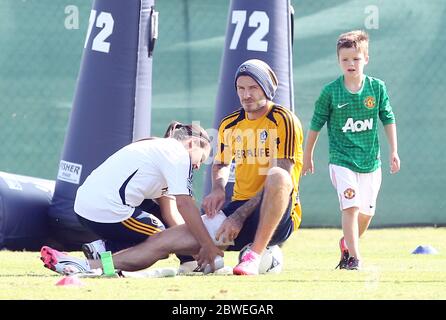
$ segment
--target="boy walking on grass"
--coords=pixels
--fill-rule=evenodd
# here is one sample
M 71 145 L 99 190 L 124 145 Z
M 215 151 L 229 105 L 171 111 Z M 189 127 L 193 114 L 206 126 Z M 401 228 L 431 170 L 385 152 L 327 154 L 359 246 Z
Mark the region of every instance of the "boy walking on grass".
M 385 83 L 381 80 L 365 75 L 363 71 L 369 60 L 368 51 L 368 35 L 363 31 L 357 30 L 340 35 L 337 42 L 337 51 L 338 61 L 343 74 L 338 78 L 325 86 L 315 104 L 315 108 L 307 138 L 304 154 L 302 174 L 314 173 L 313 153 L 321 128 L 327 123 L 329 142 L 329 169 L 331 181 L 337 192 L 342 214 L 342 222 L 343 236 L 340 240 L 341 258 L 338 266 L 340 269 L 357 270 L 361 268 L 361 256 L 359 250 L 359 238 L 367 229 L 375 212 L 376 201 L 381 182 L 381 165 L 378 135 L 378 119 L 383 123 L 390 149 L 390 173 L 397 173 L 400 169 L 400 161 L 397 150 L 397 139 L 395 117 L 387 93 Z

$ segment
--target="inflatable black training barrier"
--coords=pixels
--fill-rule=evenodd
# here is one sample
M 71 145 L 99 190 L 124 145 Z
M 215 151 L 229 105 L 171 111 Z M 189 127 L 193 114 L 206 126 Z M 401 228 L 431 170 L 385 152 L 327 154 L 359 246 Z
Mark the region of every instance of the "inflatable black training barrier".
M 229 7 L 228 19 L 223 56 L 220 70 L 219 85 L 215 109 L 214 128 L 218 129 L 221 120 L 226 116 L 241 107 L 235 88 L 235 73 L 240 64 L 249 59 L 261 59 L 271 66 L 278 78 L 279 84 L 273 101 L 294 111 L 293 80 L 292 46 L 293 42 L 293 16 L 294 12 L 289 0 L 260 1 L 256 0 L 232 0 Z M 205 182 L 204 196 L 211 191 L 211 166 L 208 166 L 204 176 Z M 231 166 L 231 174 L 226 189 L 226 201 L 230 200 L 234 183 L 233 166 Z M 217 148 L 216 135 L 213 141 L 213 151 Z
M 27 250 L 31 251 L 40 250 L 40 248 L 47 240 L 49 236 L 48 217 L 48 210 L 54 189 L 54 181 L 0 172 L 0 249 L 19 250 Z
M 91 172 L 113 153 L 125 145 L 139 139 L 150 135 L 152 53 L 157 35 L 157 13 L 154 8 L 154 0 L 95 0 L 89 18 L 89 22 L 77 85 L 62 155 L 59 166 L 54 194 L 49 210 L 50 232 L 63 246 L 65 250 L 78 250 L 82 243 L 94 240 L 96 236 L 85 229 L 78 221 L 73 209 L 77 189 Z

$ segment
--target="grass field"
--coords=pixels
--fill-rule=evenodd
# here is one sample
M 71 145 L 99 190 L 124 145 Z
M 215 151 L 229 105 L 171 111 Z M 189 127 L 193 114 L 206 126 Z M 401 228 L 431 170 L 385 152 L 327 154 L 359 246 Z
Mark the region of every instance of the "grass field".
M 446 228 L 404 228 L 400 229 L 370 229 L 361 241 L 361 248 L 364 259 L 364 269 L 360 271 L 333 270 L 339 260 L 338 243 L 341 233 L 339 229 L 303 229 L 298 231 L 291 237 L 283 248 L 285 260 L 283 273 L 276 275 L 264 275 L 253 277 L 241 277 L 229 275 L 199 276 L 178 276 L 170 278 L 148 278 L 142 279 L 116 278 L 82 279 L 84 285 L 79 287 L 61 287 L 54 284 L 62 277 L 42 267 L 38 252 L 20 252 L 0 251 L 0 299 L 66 299 L 70 300 L 91 299 L 138 299 L 189 300 L 202 299 L 206 300 L 271 299 L 299 300 L 320 299 L 446 299 Z M 410 253 L 419 245 L 431 245 L 440 252 L 436 255 L 415 255 Z M 225 265 L 235 265 L 237 254 L 226 252 Z M 178 265 L 175 257 L 157 263 L 154 267 Z

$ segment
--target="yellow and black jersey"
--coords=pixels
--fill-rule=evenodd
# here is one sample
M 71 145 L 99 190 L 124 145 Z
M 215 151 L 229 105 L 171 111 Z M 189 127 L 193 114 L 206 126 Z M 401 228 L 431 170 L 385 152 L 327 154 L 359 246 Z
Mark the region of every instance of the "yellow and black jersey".
M 235 182 L 232 200 L 247 200 L 256 195 L 262 188 L 269 168 L 275 166 L 275 159 L 293 159 L 294 165 L 292 172 L 292 178 L 294 186 L 293 199 L 294 211 L 293 218 L 296 230 L 300 223 L 301 213 L 298 201 L 298 188 L 303 159 L 303 133 L 300 121 L 290 110 L 271 102 L 268 106 L 268 112 L 258 119 L 249 120 L 242 108 L 224 118 L 220 124 L 218 136 L 218 149 L 214 160 L 218 163 L 230 164 L 234 159 L 235 163 Z

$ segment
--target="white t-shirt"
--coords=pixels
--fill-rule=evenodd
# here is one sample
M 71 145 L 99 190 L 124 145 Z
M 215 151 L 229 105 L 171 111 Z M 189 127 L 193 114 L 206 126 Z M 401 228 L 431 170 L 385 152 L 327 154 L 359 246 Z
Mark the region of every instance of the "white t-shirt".
M 180 141 L 170 138 L 160 138 L 135 142 L 121 149 L 111 156 L 89 175 L 85 181 L 78 189 L 74 205 L 74 209 L 77 214 L 91 221 L 106 223 L 113 223 L 122 221 L 130 217 L 134 213 L 134 208 L 140 205 L 144 199 L 155 199 L 165 195 L 192 195 L 192 167 L 189 154 Z

